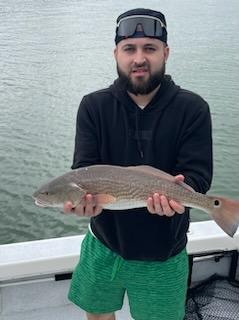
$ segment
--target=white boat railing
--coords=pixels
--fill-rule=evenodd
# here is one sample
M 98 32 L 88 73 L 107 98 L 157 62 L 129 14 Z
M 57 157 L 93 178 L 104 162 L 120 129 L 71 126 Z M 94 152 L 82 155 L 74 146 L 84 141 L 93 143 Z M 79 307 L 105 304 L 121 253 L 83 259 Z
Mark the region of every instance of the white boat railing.
M 0 245 L 0 282 L 13 281 L 36 277 L 40 278 L 46 275 L 54 275 L 64 273 L 72 272 L 79 258 L 81 243 L 83 239 L 84 235 L 58 238 L 42 240 Z M 239 250 L 239 230 L 232 239 L 224 233 L 213 221 L 205 221 L 199 222 L 191 223 L 188 235 L 188 240 L 187 250 L 189 254 L 196 254 L 205 252 L 209 252 Z

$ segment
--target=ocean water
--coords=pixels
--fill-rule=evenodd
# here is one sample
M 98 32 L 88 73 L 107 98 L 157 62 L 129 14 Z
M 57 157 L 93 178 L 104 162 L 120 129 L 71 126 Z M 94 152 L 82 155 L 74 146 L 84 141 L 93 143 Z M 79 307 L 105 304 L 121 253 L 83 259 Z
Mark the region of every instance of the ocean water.
M 0 244 L 80 234 L 86 231 L 88 219 L 65 214 L 57 209 L 41 209 L 34 205 L 31 195 L 39 185 L 54 176 L 59 175 L 70 169 L 74 147 L 75 121 L 78 106 L 83 95 L 109 85 L 116 77 L 115 64 L 113 56 L 115 21 L 118 15 L 124 11 L 136 7 L 148 7 L 164 12 L 167 19 L 169 36 L 170 56 L 167 65 L 167 73 L 171 74 L 176 83 L 203 96 L 208 102 L 212 111 L 214 146 L 214 179 L 210 193 L 225 195 L 239 199 L 239 74 L 239 2 L 235 0 L 209 0 L 199 1 L 193 0 L 131 1 L 127 3 L 119 3 L 112 0 L 100 0 L 87 2 L 74 0 L 40 0 L 36 1 L 24 0 L 0 0 L 0 196 Z M 194 221 L 208 219 L 207 214 L 193 210 L 192 217 Z

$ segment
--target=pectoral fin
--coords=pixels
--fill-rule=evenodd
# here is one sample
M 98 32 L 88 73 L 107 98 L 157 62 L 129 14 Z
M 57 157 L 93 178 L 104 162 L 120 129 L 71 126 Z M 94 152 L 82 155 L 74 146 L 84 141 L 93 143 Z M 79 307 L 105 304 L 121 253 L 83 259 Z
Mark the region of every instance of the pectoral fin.
M 74 206 L 78 205 L 82 200 L 86 194 L 86 191 L 80 186 L 75 183 L 69 183 L 67 186 L 65 191 L 67 192 L 68 196 L 68 200 L 71 201 Z

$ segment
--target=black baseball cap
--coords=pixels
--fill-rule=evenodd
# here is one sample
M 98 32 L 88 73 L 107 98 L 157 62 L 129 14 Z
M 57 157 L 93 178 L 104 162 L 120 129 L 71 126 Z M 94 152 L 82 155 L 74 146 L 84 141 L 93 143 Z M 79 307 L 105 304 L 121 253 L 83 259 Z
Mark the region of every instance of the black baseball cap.
M 166 43 L 167 45 L 167 28 L 165 16 L 161 12 L 143 8 L 138 8 L 131 10 L 127 11 L 120 15 L 117 19 L 117 25 L 116 30 L 115 41 L 116 45 L 122 40 L 129 38 L 141 37 L 145 37 L 156 38 Z

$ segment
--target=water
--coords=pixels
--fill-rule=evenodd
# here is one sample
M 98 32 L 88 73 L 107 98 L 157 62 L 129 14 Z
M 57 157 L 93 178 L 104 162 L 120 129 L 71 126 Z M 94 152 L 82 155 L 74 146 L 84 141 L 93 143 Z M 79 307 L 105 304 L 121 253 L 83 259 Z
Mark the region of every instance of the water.
M 239 58 L 239 22 L 238 18 L 239 4 L 238 0 L 185 0 L 137 1 L 131 0 L 130 5 L 120 2 L 99 0 L 90 2 L 67 0 L 50 1 L 10 0 L 0 0 L 0 178 L 0 243 L 8 243 L 85 233 L 88 219 L 63 214 L 55 209 L 41 209 L 36 207 L 31 198 L 32 192 L 43 182 L 68 170 L 71 166 L 74 143 L 75 119 L 79 103 L 84 94 L 109 85 L 116 77 L 113 47 L 115 18 L 124 11 L 138 6 L 155 8 L 164 12 L 167 18 L 171 53 L 166 69 L 181 86 L 199 93 L 210 103 L 213 119 L 215 173 L 211 193 L 223 194 L 239 199 L 239 176 L 238 172 L 239 154 L 238 142 L 239 134 L 239 78 L 238 74 Z M 192 215 L 194 220 L 208 219 L 208 215 L 195 211 Z

